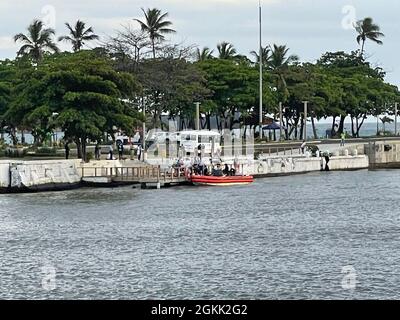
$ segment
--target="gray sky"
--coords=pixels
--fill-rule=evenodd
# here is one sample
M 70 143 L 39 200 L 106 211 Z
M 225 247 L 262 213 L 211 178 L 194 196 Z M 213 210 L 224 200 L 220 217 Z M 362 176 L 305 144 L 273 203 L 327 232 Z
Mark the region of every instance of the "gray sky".
M 64 22 L 74 22 L 79 18 L 92 25 L 98 35 L 112 34 L 124 24 L 133 23 L 132 18 L 141 18 L 141 7 L 156 7 L 164 11 L 168 11 L 178 33 L 172 40 L 176 42 L 183 41 L 187 44 L 195 44 L 214 48 L 217 43 L 225 40 L 233 43 L 243 55 L 258 47 L 258 0 L 105 0 L 0 0 L 0 17 L 2 25 L 0 32 L 0 58 L 14 58 L 17 47 L 12 40 L 12 35 L 24 31 L 29 23 L 35 18 L 42 18 L 49 23 L 54 24 L 58 35 L 65 34 Z M 315 61 L 323 52 L 330 51 L 357 49 L 356 36 L 355 31 L 346 29 L 356 19 L 372 16 L 386 35 L 383 46 L 368 42 L 366 49 L 372 63 L 382 65 L 388 73 L 387 80 L 400 86 L 400 71 L 395 54 L 400 48 L 400 43 L 396 37 L 400 29 L 397 15 L 400 8 L 400 2 L 396 0 L 373 1 L 372 0 L 263 0 L 263 44 L 275 43 L 288 45 L 293 53 L 299 55 L 302 61 Z

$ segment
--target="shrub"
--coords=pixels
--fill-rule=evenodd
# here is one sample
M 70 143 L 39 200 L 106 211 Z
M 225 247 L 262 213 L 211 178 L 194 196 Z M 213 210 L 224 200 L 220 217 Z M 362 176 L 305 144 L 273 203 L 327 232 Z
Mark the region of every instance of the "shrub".
M 92 152 L 87 152 L 86 155 L 86 161 L 89 162 L 94 159 L 94 153 Z
M 36 154 L 42 155 L 44 154 L 55 155 L 57 151 L 55 148 L 41 147 L 43 148 L 38 148 L 36 152 Z
M 5 155 L 6 157 L 15 158 L 22 158 L 27 154 L 27 150 L 22 148 L 7 148 L 5 151 Z

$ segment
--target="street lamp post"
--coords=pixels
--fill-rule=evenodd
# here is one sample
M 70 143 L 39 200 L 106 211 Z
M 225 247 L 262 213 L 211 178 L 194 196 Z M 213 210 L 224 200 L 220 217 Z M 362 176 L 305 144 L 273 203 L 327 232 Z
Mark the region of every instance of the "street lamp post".
M 262 37 L 262 13 L 261 0 L 259 0 L 259 71 L 260 75 L 259 79 L 260 93 L 259 92 L 260 97 L 259 104 L 259 114 L 260 136 L 261 140 L 263 137 L 263 128 L 262 130 L 263 122 L 263 107 L 262 109 L 263 101 L 263 94 L 262 96 L 263 90 L 263 58 Z
M 57 143 L 57 135 L 58 134 L 54 133 L 54 129 L 52 132 L 51 139 L 50 144 L 51 142 L 51 147 L 53 147 L 53 144 L 56 143 Z M 59 115 L 59 113 L 55 112 L 53 112 L 52 115 L 51 120 L 54 121 Z
M 141 102 L 143 117 L 143 122 L 142 129 L 143 131 L 142 136 L 143 134 L 142 144 L 139 156 L 139 161 L 141 161 L 145 162 L 146 160 L 147 155 L 146 154 L 146 108 L 144 98 L 143 99 L 142 97 Z
M 395 135 L 396 137 L 398 132 L 397 127 L 397 123 L 398 107 L 398 102 L 396 102 L 395 105 Z
M 307 141 L 307 126 L 308 110 L 308 104 L 309 102 L 307 101 L 302 102 L 304 103 L 304 140 Z
M 199 131 L 200 129 L 200 107 L 201 103 L 200 102 L 196 102 L 195 104 L 196 108 L 196 113 L 195 126 L 195 130 Z
M 280 122 L 280 141 L 282 141 L 282 135 L 283 129 L 282 131 L 283 115 L 283 109 L 282 102 L 280 102 L 279 105 Z
M 146 110 L 145 105 L 142 101 L 143 117 L 144 121 L 143 122 L 143 138 L 142 145 L 143 151 L 145 151 L 146 145 Z

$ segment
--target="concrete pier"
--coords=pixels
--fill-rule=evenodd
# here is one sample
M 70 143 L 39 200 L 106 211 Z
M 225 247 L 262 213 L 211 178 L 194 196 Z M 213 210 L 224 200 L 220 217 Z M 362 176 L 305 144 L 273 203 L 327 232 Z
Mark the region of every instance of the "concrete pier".
M 90 163 L 83 163 L 79 160 L 20 161 L 6 160 L 0 161 L 0 192 L 31 192 L 47 190 L 60 190 L 78 187 L 86 185 L 104 187 L 127 184 L 137 184 L 149 188 L 159 188 L 184 184 L 186 179 L 183 173 L 172 170 L 172 165 L 175 161 L 171 159 L 163 159 L 160 166 L 153 162 L 150 164 L 129 160 L 120 161 L 116 160 L 91 161 Z M 359 143 L 330 152 L 328 167 L 330 171 L 339 170 L 353 170 L 385 168 L 400 168 L 400 142 L 394 141 L 390 143 L 376 142 L 367 144 Z M 278 152 L 274 155 L 265 155 L 256 160 L 244 157 L 239 160 L 237 174 L 252 175 L 257 178 L 299 174 L 311 172 L 323 171 L 327 169 L 325 156 L 313 157 L 309 154 L 303 155 L 282 152 Z M 230 165 L 234 163 L 233 159 L 222 159 Z

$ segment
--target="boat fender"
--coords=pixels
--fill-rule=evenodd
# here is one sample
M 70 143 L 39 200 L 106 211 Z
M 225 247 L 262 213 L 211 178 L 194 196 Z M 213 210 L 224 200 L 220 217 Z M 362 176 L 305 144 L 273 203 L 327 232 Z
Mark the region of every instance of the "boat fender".
M 258 170 L 257 170 L 259 174 L 263 174 L 264 172 L 264 167 L 262 163 L 260 163 L 258 167 Z

